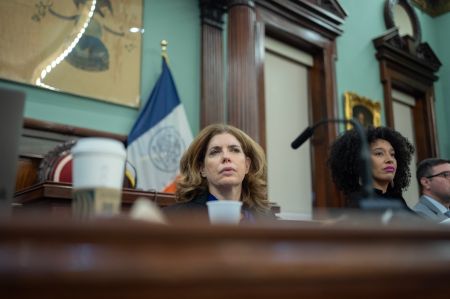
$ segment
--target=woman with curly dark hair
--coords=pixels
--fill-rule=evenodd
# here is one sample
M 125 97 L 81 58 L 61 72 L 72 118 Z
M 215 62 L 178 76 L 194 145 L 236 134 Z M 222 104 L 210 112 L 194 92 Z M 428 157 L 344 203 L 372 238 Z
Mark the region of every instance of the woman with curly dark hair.
M 414 150 L 413 145 L 404 137 L 399 132 L 387 127 L 369 127 L 366 131 L 370 154 L 372 167 L 373 188 L 376 196 L 388 199 L 394 199 L 401 200 L 402 204 L 406 207 L 402 194 L 409 184 L 411 176 L 409 166 Z M 361 143 L 360 138 L 356 130 L 352 130 L 347 131 L 334 142 L 331 148 L 328 164 L 330 168 L 333 180 L 338 188 L 346 195 L 348 207 L 357 207 L 361 194 L 361 172 L 363 166 L 360 159 Z
M 243 202 L 243 220 L 250 220 L 265 216 L 270 216 L 269 202 L 267 198 L 267 168 L 263 149 L 250 137 L 240 129 L 227 124 L 213 124 L 204 128 L 193 141 L 182 157 L 180 163 L 180 175 L 177 181 L 176 195 L 180 203 L 168 209 L 177 210 L 206 211 L 206 202 L 213 200 L 235 200 Z

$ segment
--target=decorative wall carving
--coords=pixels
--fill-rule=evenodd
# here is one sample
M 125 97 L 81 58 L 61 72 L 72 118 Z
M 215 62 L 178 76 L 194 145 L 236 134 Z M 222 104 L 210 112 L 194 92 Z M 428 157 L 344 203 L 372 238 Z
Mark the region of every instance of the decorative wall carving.
M 346 13 L 342 6 L 340 5 L 338 1 L 334 0 L 317 0 L 313 1 L 316 5 L 326 10 L 327 10 L 335 15 L 340 17 L 343 18 L 346 16 Z
M 384 35 L 374 40 L 376 48 L 380 48 L 383 44 L 391 47 L 401 51 L 403 54 L 412 56 L 413 59 L 417 59 L 417 61 L 425 64 L 430 67 L 432 72 L 437 72 L 442 64 L 434 52 L 428 44 L 429 43 L 421 43 L 416 46 L 410 42 L 408 37 L 402 37 L 398 34 L 398 30 L 394 28 L 385 33 Z
M 383 36 L 374 40 L 376 47 L 381 45 L 381 43 L 385 43 L 405 53 L 410 55 L 426 64 L 430 66 L 432 72 L 436 72 L 441 65 L 441 63 L 431 48 L 427 43 L 422 43 L 421 28 L 417 15 L 408 0 L 386 0 L 384 10 L 385 24 L 388 30 Z M 393 13 L 395 5 L 401 5 L 407 13 L 413 26 L 414 36 L 400 36 L 395 23 Z
M 421 27 L 417 16 L 413 8 L 407 0 L 387 0 L 385 3 L 384 12 L 384 16 L 386 28 L 390 29 L 396 27 L 397 25 L 394 18 L 394 9 L 396 5 L 400 5 L 406 12 L 412 24 L 413 28 L 413 37 L 417 46 L 421 41 Z
M 421 42 L 421 36 L 416 34 L 412 37 L 408 35 L 400 36 L 398 29 L 393 22 L 389 22 L 389 11 L 385 11 L 385 16 L 387 31 L 381 36 L 372 40 L 376 50 L 376 54 L 380 67 L 380 80 L 383 86 L 386 126 L 394 127 L 393 90 L 398 90 L 404 92 L 413 97 L 415 101 L 411 109 L 414 125 L 414 138 L 416 142 L 417 159 L 421 160 L 428 157 L 438 156 L 434 107 L 434 83 L 438 78 L 436 74 L 442 64 L 429 45 Z M 420 27 L 414 11 L 407 0 L 386 0 L 385 9 L 392 9 L 395 5 L 400 4 L 405 8 L 414 26 L 420 31 Z

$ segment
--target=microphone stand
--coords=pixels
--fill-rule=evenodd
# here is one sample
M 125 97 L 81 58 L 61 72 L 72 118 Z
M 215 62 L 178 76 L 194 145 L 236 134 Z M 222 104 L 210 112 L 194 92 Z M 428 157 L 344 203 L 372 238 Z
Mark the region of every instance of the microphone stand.
M 362 163 L 363 168 L 361 173 L 362 193 L 362 201 L 371 201 L 374 197 L 371 168 L 370 152 L 366 136 L 364 129 L 361 124 L 357 121 L 353 119 L 325 119 L 316 123 L 311 127 L 307 127 L 291 144 L 292 149 L 297 149 L 302 144 L 313 135 L 315 129 L 320 126 L 324 124 L 332 122 L 337 123 L 349 123 L 353 125 L 360 138 L 361 142 L 360 158 Z
M 358 202 L 358 206 L 362 211 L 369 212 L 381 213 L 380 220 L 382 224 L 388 224 L 393 219 L 394 213 L 393 211 L 398 211 L 397 215 L 403 217 L 409 221 L 414 220 L 405 211 L 402 205 L 399 201 L 380 198 L 374 195 L 371 167 L 371 163 L 369 147 L 365 131 L 361 124 L 354 119 L 325 119 L 318 122 L 311 127 L 307 127 L 291 144 L 292 149 L 297 149 L 313 135 L 314 131 L 317 127 L 330 122 L 341 123 L 349 123 L 353 125 L 361 141 L 360 157 L 362 164 L 362 168 L 360 173 L 362 186 L 362 196 Z
M 361 140 L 360 158 L 362 162 L 363 168 L 361 174 L 362 184 L 363 200 L 365 199 L 370 200 L 374 199 L 373 184 L 372 178 L 371 161 L 370 153 L 367 139 L 366 134 L 362 126 L 358 121 L 352 119 L 345 121 L 352 124 L 357 132 Z

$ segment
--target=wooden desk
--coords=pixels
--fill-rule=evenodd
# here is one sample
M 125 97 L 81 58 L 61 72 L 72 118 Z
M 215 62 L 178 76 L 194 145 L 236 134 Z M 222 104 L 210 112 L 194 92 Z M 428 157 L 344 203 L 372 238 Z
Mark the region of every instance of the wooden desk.
M 56 215 L 71 215 L 72 185 L 67 183 L 46 182 L 37 184 L 15 193 L 14 201 L 17 207 L 16 211 L 24 210 L 24 212 L 34 211 L 45 212 Z M 134 189 L 124 188 L 122 194 L 122 210 L 128 210 L 137 198 L 144 197 L 156 202 L 161 207 L 168 206 L 176 203 L 175 195 L 170 193 L 152 192 L 146 192 Z M 271 208 L 274 213 L 280 212 L 280 207 L 272 202 Z
M 15 193 L 15 202 L 20 208 L 15 210 L 26 210 L 26 212 L 33 210 L 43 212 L 49 212 L 54 215 L 71 215 L 72 185 L 67 183 L 45 182 L 27 188 Z M 175 203 L 175 196 L 169 193 L 151 192 L 146 192 L 133 189 L 124 188 L 122 194 L 122 208 L 127 211 L 138 197 L 145 197 L 155 202 L 161 207 L 167 206 Z
M 429 226 L 414 229 L 403 227 L 338 226 L 332 227 L 275 225 L 267 226 L 215 227 L 183 223 L 167 226 L 153 225 L 121 219 L 80 223 L 47 219 L 21 220 L 0 224 L 0 288 L 4 298 L 59 298 L 177 298 L 259 298 L 327 298 L 397 298 L 447 298 L 450 291 L 450 231 L 447 227 Z

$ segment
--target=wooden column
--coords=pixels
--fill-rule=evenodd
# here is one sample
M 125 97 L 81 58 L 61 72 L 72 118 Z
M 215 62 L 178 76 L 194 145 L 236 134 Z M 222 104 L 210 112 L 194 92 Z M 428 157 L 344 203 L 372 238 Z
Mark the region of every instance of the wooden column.
M 222 33 L 223 23 L 222 18 L 225 11 L 224 1 L 210 0 L 200 0 L 202 28 L 202 44 L 201 51 L 202 55 L 201 70 L 201 100 L 200 105 L 201 117 L 200 124 L 202 128 L 210 124 L 219 122 L 221 123 L 225 121 L 224 71 L 223 62 L 223 40 Z
M 254 38 L 255 14 L 253 1 L 243 0 L 232 0 L 228 2 L 228 38 L 227 42 L 228 60 L 228 78 L 227 85 L 228 123 L 238 127 L 243 130 L 259 143 L 258 107 L 255 60 L 255 43 Z

